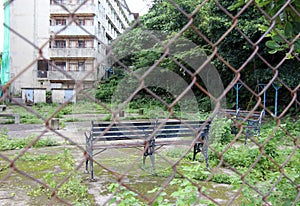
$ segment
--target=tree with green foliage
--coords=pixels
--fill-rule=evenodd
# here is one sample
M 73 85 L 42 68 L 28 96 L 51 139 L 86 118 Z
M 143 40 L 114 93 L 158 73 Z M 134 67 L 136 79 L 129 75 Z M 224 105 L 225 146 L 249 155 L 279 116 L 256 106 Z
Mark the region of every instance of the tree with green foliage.
M 273 22 L 275 23 L 271 31 L 266 35 L 271 39 L 266 42 L 266 46 L 271 49 L 269 52 L 270 54 L 274 54 L 278 52 L 286 51 L 290 49 L 291 45 L 294 45 L 294 54 L 298 55 L 300 51 L 300 40 L 299 36 L 300 30 L 300 18 L 299 14 L 300 8 L 300 2 L 296 0 L 292 0 L 290 3 L 282 0 L 278 1 L 270 0 L 256 0 L 257 9 L 260 9 L 264 11 L 264 23 L 260 27 L 261 32 L 267 32 Z M 229 7 L 229 10 L 237 10 L 242 8 L 248 2 L 244 0 L 238 0 L 236 3 Z
M 283 44 L 276 50 L 270 50 L 271 47 L 278 43 L 276 35 L 279 31 L 282 35 L 281 41 L 294 39 L 294 51 L 289 57 L 295 57 L 284 61 L 278 69 L 278 76 L 283 83 L 292 88 L 296 87 L 300 79 L 299 66 L 299 59 L 297 52 L 299 37 L 295 39 L 298 29 L 298 18 L 294 9 L 298 10 L 299 6 L 296 1 L 292 1 L 291 6 L 284 7 L 282 15 L 276 16 L 276 23 L 274 28 L 263 39 L 262 37 L 268 28 L 271 20 L 266 16 L 262 15 L 262 9 L 270 12 L 270 16 L 284 5 L 283 1 L 274 2 L 265 0 L 253 2 L 238 16 L 238 21 L 233 28 L 234 16 L 238 14 L 247 2 L 242 0 L 234 2 L 230 2 L 223 0 L 218 1 L 219 5 L 214 1 L 207 1 L 200 7 L 199 1 L 191 0 L 187 0 L 183 1 L 175 0 L 176 5 L 171 2 L 163 0 L 156 0 L 148 13 L 140 18 L 140 26 L 123 35 L 121 41 L 118 42 L 114 48 L 114 53 L 117 58 L 130 69 L 125 71 L 135 70 L 141 68 L 148 68 L 154 64 L 163 54 L 165 45 L 181 31 L 181 35 L 168 47 L 176 48 L 174 52 L 167 56 L 160 62 L 159 67 L 176 72 L 184 78 L 187 82 L 191 82 L 191 78 L 183 68 L 184 65 L 192 74 L 199 65 L 188 65 L 186 60 L 200 59 L 203 63 L 203 58 L 212 54 L 216 48 L 218 57 L 215 56 L 212 62 L 222 77 L 222 81 L 225 87 L 235 78 L 235 72 L 231 68 L 237 70 L 242 68 L 241 73 L 241 80 L 254 90 L 258 83 L 267 83 L 274 77 L 274 69 L 286 56 L 288 49 Z M 241 92 L 241 98 L 249 99 L 252 95 L 249 91 Z M 155 38 L 149 33 L 145 33 L 145 30 L 150 31 L 160 31 L 162 36 L 155 34 Z M 195 94 L 201 99 L 206 96 L 195 87 Z M 234 95 L 228 93 L 227 98 L 230 102 L 234 102 Z M 289 97 L 281 99 L 282 105 L 288 104 Z M 196 46 L 192 48 L 187 47 L 187 41 L 193 42 Z M 290 95 L 283 88 L 279 96 Z M 257 54 L 251 57 L 255 49 L 254 45 L 259 47 Z M 192 20 L 190 26 L 186 28 L 184 27 Z M 283 22 L 279 22 L 278 18 L 284 18 Z M 123 66 L 115 64 L 116 67 L 123 68 Z M 268 101 L 273 101 L 272 94 Z M 204 85 L 200 80 L 199 84 Z M 248 102 L 244 102 L 244 107 Z

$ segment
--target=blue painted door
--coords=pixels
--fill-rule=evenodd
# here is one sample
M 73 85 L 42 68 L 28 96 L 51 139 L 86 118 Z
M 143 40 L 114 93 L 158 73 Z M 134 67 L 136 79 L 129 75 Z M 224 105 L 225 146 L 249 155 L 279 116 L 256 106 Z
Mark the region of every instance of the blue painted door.
M 65 97 L 64 101 L 66 102 L 66 101 L 74 102 L 74 98 L 70 101 L 71 97 L 72 98 L 74 91 L 72 90 L 65 90 L 65 94 L 64 99 Z
M 26 89 L 25 92 L 25 103 L 28 105 L 32 105 L 34 102 L 34 90 L 32 89 Z

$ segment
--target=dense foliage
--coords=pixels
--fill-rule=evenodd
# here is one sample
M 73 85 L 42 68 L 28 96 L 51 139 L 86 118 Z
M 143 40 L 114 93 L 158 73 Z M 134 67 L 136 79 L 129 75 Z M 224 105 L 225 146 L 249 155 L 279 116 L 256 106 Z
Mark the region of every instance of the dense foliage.
M 115 87 L 120 79 L 124 78 L 124 74 L 143 68 L 149 68 L 159 60 L 165 51 L 165 45 L 169 44 L 170 51 L 158 65 L 160 70 L 169 70 L 177 73 L 188 83 L 192 82 L 190 74 L 195 72 L 209 56 L 217 49 L 218 59 L 216 55 L 212 60 L 212 64 L 207 64 L 207 68 L 214 66 L 221 76 L 221 81 L 225 88 L 236 77 L 235 70 L 242 69 L 240 79 L 244 82 L 254 91 L 258 92 L 258 84 L 267 84 L 274 76 L 276 72 L 275 68 L 280 64 L 278 68 L 278 77 L 273 83 L 281 88 L 279 92 L 279 104 L 281 110 L 293 99 L 287 89 L 297 87 L 300 78 L 299 67 L 299 40 L 296 36 L 299 32 L 299 18 L 293 9 L 299 11 L 299 3 L 292 1 L 292 8 L 288 6 L 276 18 L 275 26 L 271 27 L 272 22 L 268 15 L 273 16 L 284 5 L 284 1 L 273 2 L 269 0 L 252 2 L 240 15 L 239 13 L 248 1 L 239 0 L 234 2 L 220 0 L 218 6 L 215 1 L 209 1 L 199 8 L 199 2 L 194 0 L 175 1 L 178 7 L 168 1 L 156 0 L 153 6 L 147 14 L 141 17 L 139 26 L 123 35 L 121 40 L 116 45 L 113 50 L 115 59 L 120 60 L 123 64 L 114 63 L 113 67 L 117 76 L 111 79 L 112 83 L 101 84 L 96 96 L 102 100 L 109 99 L 113 95 Z M 272 86 L 268 90 L 267 106 L 274 105 L 275 91 Z M 199 88 L 194 86 L 193 90 L 199 102 L 207 96 Z M 235 93 L 228 92 L 226 97 L 230 108 L 235 104 Z M 244 88 L 240 92 L 241 99 L 251 99 L 254 95 Z M 253 106 L 256 102 L 242 101 L 240 107 Z M 202 76 L 197 80 L 200 85 L 205 87 L 206 80 Z M 286 56 L 292 45 L 288 46 L 286 41 L 293 42 L 294 48 L 293 52 Z M 165 91 L 156 90 L 158 96 L 164 96 Z M 234 26 L 234 17 L 238 13 L 238 20 Z M 252 56 L 256 46 L 259 50 L 256 55 Z M 262 38 L 264 34 L 270 28 L 270 32 Z M 180 38 L 172 39 L 180 33 Z M 193 12 L 192 18 L 186 17 Z M 283 64 L 279 63 L 287 57 Z M 262 16 L 262 10 L 267 14 Z M 188 23 L 189 27 L 184 28 Z

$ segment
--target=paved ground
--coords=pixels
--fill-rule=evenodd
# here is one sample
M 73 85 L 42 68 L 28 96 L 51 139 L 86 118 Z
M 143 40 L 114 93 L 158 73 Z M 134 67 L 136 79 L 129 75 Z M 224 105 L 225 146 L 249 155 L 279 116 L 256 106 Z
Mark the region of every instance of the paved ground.
M 7 127 L 9 138 L 17 138 L 40 135 L 44 138 L 47 137 L 54 138 L 61 142 L 63 142 L 65 146 L 60 147 L 69 147 L 77 165 L 84 160 L 83 152 L 75 146 L 69 143 L 74 143 L 84 147 L 85 143 L 85 138 L 84 133 L 89 130 L 91 120 L 100 118 L 93 115 L 78 115 L 73 119 L 80 119 L 85 121 L 79 122 L 67 122 L 64 127 L 54 132 L 52 131 L 48 131 L 45 126 L 41 124 L 29 125 L 20 124 L 18 125 L 12 124 L 0 125 L 0 130 Z M 146 181 L 148 186 L 160 184 L 164 182 L 164 179 L 159 179 L 155 180 L 151 174 L 144 171 L 141 167 L 141 159 L 136 159 L 138 151 L 133 149 L 125 149 L 117 151 L 115 150 L 108 151 L 96 157 L 101 161 L 107 159 L 118 157 L 118 162 L 111 162 L 106 166 L 110 169 L 119 173 L 128 173 L 138 178 L 134 180 L 137 184 Z M 89 177 L 86 173 L 85 176 L 89 185 L 89 193 L 94 196 L 96 205 L 103 205 L 109 197 L 108 195 L 103 196 L 103 191 L 109 182 L 110 184 L 117 179 L 113 179 L 104 169 L 101 176 L 97 177 L 98 182 L 88 182 Z M 11 205 L 30 205 L 30 198 L 26 194 L 26 190 L 8 190 L 0 185 L 0 205 L 10 206 Z M 225 199 L 232 197 L 234 193 L 230 190 L 228 185 L 217 184 L 213 184 L 211 189 L 212 193 L 216 193 L 216 199 L 218 196 L 218 202 L 222 203 L 226 202 Z M 219 198 L 218 191 L 226 191 L 227 193 L 222 192 L 222 197 Z M 158 162 L 163 158 L 157 158 L 158 165 L 166 165 Z M 84 166 L 81 166 L 80 171 L 84 175 Z M 130 171 L 127 171 L 128 165 L 129 164 Z M 128 157 L 133 158 L 130 161 Z M 43 132 L 47 131 L 44 135 Z M 126 176 L 124 180 L 126 182 Z
M 47 137 L 56 139 L 59 141 L 68 141 L 67 137 L 68 138 L 76 143 L 80 144 L 84 144 L 85 138 L 84 133 L 89 130 L 91 120 L 94 118 L 89 118 L 90 120 L 82 119 L 85 121 L 75 122 L 65 122 L 63 128 L 53 131 L 47 129 L 44 124 L 0 124 L 0 131 L 4 129 L 7 129 L 9 138 L 18 138 L 34 136 L 42 135 L 43 139 Z M 83 117 L 89 117 L 87 114 L 86 116 L 80 115 Z M 78 117 L 73 117 L 76 118 Z

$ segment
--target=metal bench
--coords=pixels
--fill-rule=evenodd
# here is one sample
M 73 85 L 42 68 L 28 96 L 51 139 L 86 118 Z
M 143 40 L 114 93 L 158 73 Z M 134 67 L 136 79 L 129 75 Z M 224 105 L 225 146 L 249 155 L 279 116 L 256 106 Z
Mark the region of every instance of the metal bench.
M 243 110 L 237 109 L 239 110 L 225 110 L 225 115 L 230 118 L 233 119 L 234 122 L 232 126 L 232 131 L 233 135 L 238 133 L 238 129 L 242 124 L 245 129 L 244 135 L 245 133 L 245 145 L 246 143 L 248 138 L 249 138 L 260 133 L 261 126 L 263 114 L 264 114 L 264 110 L 262 111 L 251 111 Z
M 110 122 L 104 122 L 98 123 L 92 122 L 91 129 L 86 135 L 86 149 L 88 156 L 86 163 L 86 171 L 91 173 L 91 180 L 94 180 L 94 168 L 93 164 L 95 160 L 93 158 L 107 149 L 114 148 L 143 148 L 143 164 L 145 164 L 145 160 L 147 156 L 150 156 L 153 173 L 155 170 L 155 156 L 154 158 L 155 151 L 166 145 L 189 145 L 193 146 L 193 160 L 195 160 L 198 153 L 201 152 L 204 156 L 207 168 L 209 167 L 208 158 L 208 138 L 210 125 L 211 121 L 182 121 L 176 120 L 160 121 L 156 120 L 155 122 L 144 121 L 136 122 L 120 122 L 116 123 Z

